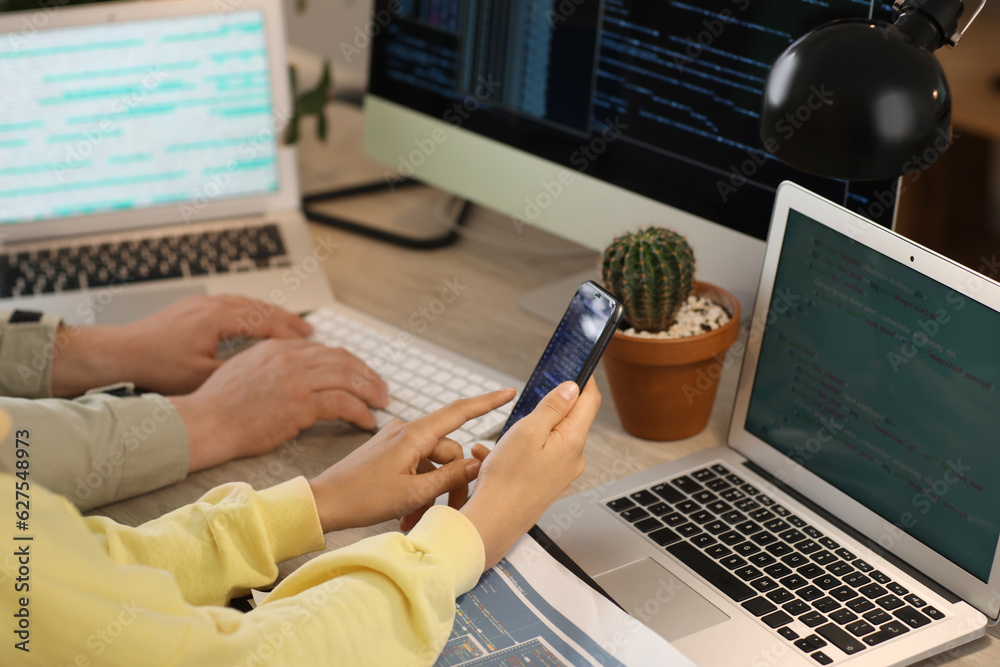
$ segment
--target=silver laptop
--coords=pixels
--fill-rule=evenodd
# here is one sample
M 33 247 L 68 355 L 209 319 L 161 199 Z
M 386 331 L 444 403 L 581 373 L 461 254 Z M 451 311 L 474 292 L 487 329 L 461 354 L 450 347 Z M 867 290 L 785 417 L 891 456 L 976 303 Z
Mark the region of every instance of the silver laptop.
M 127 321 L 148 314 L 180 297 L 195 294 L 238 293 L 274 302 L 294 311 L 303 311 L 332 300 L 321 265 L 333 248 L 314 246 L 302 217 L 293 149 L 281 145 L 281 136 L 291 111 L 280 0 L 172 0 L 129 3 L 110 3 L 0 15 L 0 244 L 0 307 L 39 310 L 59 314 L 75 323 Z
M 1000 346 L 1000 285 L 794 185 L 785 182 L 778 191 L 753 318 L 745 332 L 746 352 L 726 447 L 715 447 L 559 501 L 538 524 L 575 562 L 628 611 L 701 665 L 905 665 L 979 636 L 999 616 L 1000 458 L 996 445 L 996 415 L 1000 413 Z

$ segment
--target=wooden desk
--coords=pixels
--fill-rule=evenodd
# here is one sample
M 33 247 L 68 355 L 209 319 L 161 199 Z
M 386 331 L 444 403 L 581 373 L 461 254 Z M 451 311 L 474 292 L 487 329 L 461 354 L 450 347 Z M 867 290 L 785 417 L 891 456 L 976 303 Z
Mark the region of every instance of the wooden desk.
M 515 225 L 509 218 L 477 207 L 469 219 L 468 236 L 449 248 L 428 252 L 406 250 L 327 228 L 313 227 L 314 236 L 332 239 L 341 246 L 324 267 L 339 300 L 412 333 L 409 317 L 438 296 L 446 280 L 456 281 L 466 289 L 423 333 L 424 337 L 478 361 L 521 378 L 527 378 L 550 335 L 553 327 L 519 311 L 517 301 L 526 291 L 594 265 L 598 254 L 534 229 Z M 258 458 L 236 461 L 193 475 L 180 484 L 104 508 L 100 512 L 132 526 L 194 501 L 209 488 L 228 481 L 246 481 L 260 489 L 300 475 L 314 476 L 364 442 L 369 435 L 339 423 L 323 423 L 277 451 Z M 739 372 L 736 364 L 725 371 L 708 429 L 692 439 L 673 443 L 654 443 L 630 437 L 621 430 L 602 368 L 595 375 L 605 399 L 587 443 L 587 470 L 573 486 L 578 492 L 724 441 Z M 349 110 L 334 110 L 331 125 L 338 133 L 327 147 L 303 146 L 301 158 L 306 165 L 304 183 L 307 191 L 330 181 L 359 181 L 382 177 L 384 169 L 368 162 L 345 136 L 357 137 L 359 118 Z M 995 629 L 990 636 L 955 650 L 955 665 L 994 665 L 1000 663 L 1000 646 Z M 375 526 L 326 536 L 328 549 L 346 545 L 366 536 L 397 528 L 394 521 Z M 313 556 L 304 556 L 281 565 L 283 577 Z M 402 191 L 416 202 L 428 194 Z

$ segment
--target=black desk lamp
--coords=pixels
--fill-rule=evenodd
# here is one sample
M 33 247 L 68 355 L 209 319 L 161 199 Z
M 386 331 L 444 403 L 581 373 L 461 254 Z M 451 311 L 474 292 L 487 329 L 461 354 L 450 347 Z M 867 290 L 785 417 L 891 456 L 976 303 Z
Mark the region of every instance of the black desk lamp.
M 955 46 L 986 2 L 982 0 L 961 33 L 957 22 L 964 9 L 961 0 L 895 0 L 896 19 L 894 23 L 860 19 L 835 21 L 812 30 L 791 44 L 776 61 L 765 83 L 760 133 L 765 149 L 797 169 L 822 176 L 848 180 L 874 180 L 894 178 L 928 162 L 926 152 L 934 151 L 933 162 L 950 144 L 951 96 L 944 72 L 932 52 L 943 45 Z

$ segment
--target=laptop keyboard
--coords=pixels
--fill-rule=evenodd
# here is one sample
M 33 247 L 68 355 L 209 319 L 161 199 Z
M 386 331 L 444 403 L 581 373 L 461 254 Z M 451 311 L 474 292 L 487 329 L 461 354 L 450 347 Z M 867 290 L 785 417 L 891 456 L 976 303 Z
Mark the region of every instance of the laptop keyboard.
M 718 463 L 609 501 L 608 507 L 777 633 L 821 665 L 833 664 L 902 634 L 944 618 L 944 614 Z
M 77 245 L 26 252 L 0 254 L 0 298 L 60 293 L 153 280 L 190 277 L 211 274 L 224 274 L 288 266 L 289 262 L 277 224 L 264 224 L 202 233 L 192 233 L 92 245 Z
M 378 428 L 395 419 L 411 421 L 461 398 L 474 396 L 503 388 L 501 383 L 478 372 L 463 363 L 458 355 L 450 354 L 446 357 L 421 344 L 407 333 L 406 344 L 401 343 L 401 332 L 372 327 L 345 314 L 328 309 L 317 309 L 305 318 L 314 326 L 313 338 L 328 345 L 342 347 L 361 359 L 380 374 L 388 384 L 390 400 L 386 410 L 375 410 Z M 449 436 L 460 443 L 486 439 L 497 434 L 510 415 L 512 402 L 470 422 Z

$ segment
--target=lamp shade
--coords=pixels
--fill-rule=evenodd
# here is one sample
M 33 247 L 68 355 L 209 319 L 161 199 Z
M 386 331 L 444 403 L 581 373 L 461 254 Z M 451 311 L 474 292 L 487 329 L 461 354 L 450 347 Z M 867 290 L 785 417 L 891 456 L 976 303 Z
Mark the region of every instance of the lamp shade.
M 765 84 L 761 122 L 761 138 L 767 151 L 801 171 L 826 177 L 849 180 L 873 180 L 894 178 L 936 158 L 950 144 L 951 98 L 944 72 L 932 53 L 904 31 L 888 23 L 863 20 L 843 20 L 829 23 L 804 35 L 789 46 L 775 62 Z M 935 153 L 929 161 L 928 150 Z

